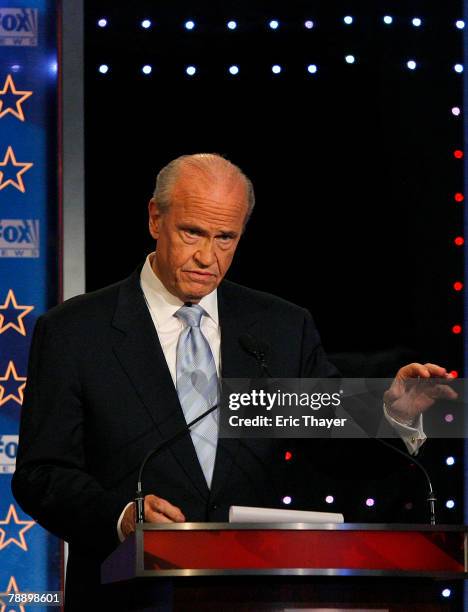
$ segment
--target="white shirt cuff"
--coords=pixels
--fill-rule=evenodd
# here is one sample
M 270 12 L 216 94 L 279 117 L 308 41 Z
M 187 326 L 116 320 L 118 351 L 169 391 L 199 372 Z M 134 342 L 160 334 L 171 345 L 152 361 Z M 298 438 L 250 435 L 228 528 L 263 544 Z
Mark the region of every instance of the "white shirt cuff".
M 121 525 L 125 511 L 135 502 L 129 502 L 125 507 L 122 512 L 118 520 L 117 525 L 117 531 L 120 542 L 122 542 L 126 539 L 121 529 Z
M 423 419 L 422 414 L 419 415 L 415 423 L 411 426 L 403 424 L 393 418 L 388 412 L 387 408 L 384 403 L 383 409 L 385 417 L 388 422 L 401 438 L 406 446 L 408 451 L 412 455 L 416 455 L 421 447 L 427 439 L 427 437 L 423 430 Z

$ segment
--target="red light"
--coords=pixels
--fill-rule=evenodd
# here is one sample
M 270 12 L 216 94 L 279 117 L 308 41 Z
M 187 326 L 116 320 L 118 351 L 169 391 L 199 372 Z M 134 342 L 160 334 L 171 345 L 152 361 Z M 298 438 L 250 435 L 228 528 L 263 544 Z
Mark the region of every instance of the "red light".
M 463 283 L 459 281 L 456 281 L 453 285 L 454 290 L 457 291 L 461 291 L 463 288 Z
M 290 451 L 286 451 L 284 457 L 286 461 L 288 461 L 292 459 L 292 453 Z
M 454 198 L 456 202 L 462 202 L 464 200 L 464 196 L 463 193 L 457 192 L 454 196 Z
M 453 154 L 456 159 L 462 159 L 464 154 L 462 150 L 455 150 Z
M 462 326 L 460 325 L 454 325 L 452 328 L 452 332 L 455 334 L 460 334 L 462 331 Z
M 457 236 L 454 240 L 455 245 L 458 246 L 462 246 L 464 243 L 464 238 L 460 236 Z
M 454 370 L 453 369 L 450 373 L 450 375 L 454 378 L 458 378 L 458 371 Z

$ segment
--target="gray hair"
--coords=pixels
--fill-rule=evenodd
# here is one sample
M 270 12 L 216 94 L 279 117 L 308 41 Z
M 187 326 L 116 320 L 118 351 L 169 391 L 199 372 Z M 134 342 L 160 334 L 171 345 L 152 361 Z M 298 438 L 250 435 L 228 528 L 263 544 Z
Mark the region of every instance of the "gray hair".
M 167 212 L 171 204 L 172 191 L 182 169 L 186 169 L 195 173 L 204 175 L 207 179 L 219 179 L 220 175 L 228 181 L 241 178 L 244 182 L 246 187 L 247 203 L 247 213 L 244 225 L 246 224 L 253 210 L 255 203 L 255 198 L 253 184 L 240 168 L 219 154 L 213 153 L 199 153 L 191 155 L 183 155 L 173 160 L 160 170 L 156 178 L 156 183 L 153 195 L 153 200 L 157 201 L 161 213 Z

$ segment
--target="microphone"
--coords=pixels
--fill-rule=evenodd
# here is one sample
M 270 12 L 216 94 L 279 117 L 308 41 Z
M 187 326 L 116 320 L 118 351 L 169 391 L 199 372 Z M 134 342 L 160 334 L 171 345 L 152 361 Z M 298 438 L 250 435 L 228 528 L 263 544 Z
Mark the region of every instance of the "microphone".
M 263 376 L 269 378 L 271 377 L 266 360 L 266 353 L 268 349 L 268 345 L 265 343 L 258 340 L 249 334 L 245 333 L 239 337 L 239 342 L 241 346 L 246 352 L 254 357 L 260 367 Z
M 378 442 L 398 453 L 416 465 L 420 469 L 424 476 L 427 482 L 429 494 L 428 495 L 427 500 L 429 504 L 430 518 L 430 525 L 436 525 L 435 504 L 437 500 L 435 495 L 430 477 L 427 471 L 422 464 L 413 456 L 409 455 L 405 452 L 401 450 L 389 443 L 385 440 L 381 438 L 375 438 Z
M 171 445 L 177 440 L 187 434 L 194 425 L 209 414 L 218 408 L 218 403 L 216 403 L 185 426 L 169 438 L 165 440 L 153 449 L 149 451 L 141 463 L 138 475 L 137 489 L 135 498 L 136 510 L 136 522 L 140 524 L 144 523 L 144 496 L 142 492 L 142 478 L 145 467 L 149 459 Z

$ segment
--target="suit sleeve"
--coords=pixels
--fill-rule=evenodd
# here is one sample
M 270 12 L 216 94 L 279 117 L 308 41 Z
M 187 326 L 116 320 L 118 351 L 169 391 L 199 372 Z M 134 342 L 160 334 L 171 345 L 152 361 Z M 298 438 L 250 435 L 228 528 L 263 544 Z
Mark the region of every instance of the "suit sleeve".
M 117 490 L 106 490 L 87 472 L 85 449 L 84 403 L 82 399 L 78 367 L 73 358 L 72 348 L 64 333 L 54 328 L 54 324 L 45 316 L 38 320 L 34 334 L 30 353 L 27 384 L 22 410 L 16 472 L 13 477 L 12 484 L 13 493 L 21 507 L 46 529 L 61 538 L 88 552 L 105 557 L 118 543 L 115 527 L 123 505 L 122 497 Z

